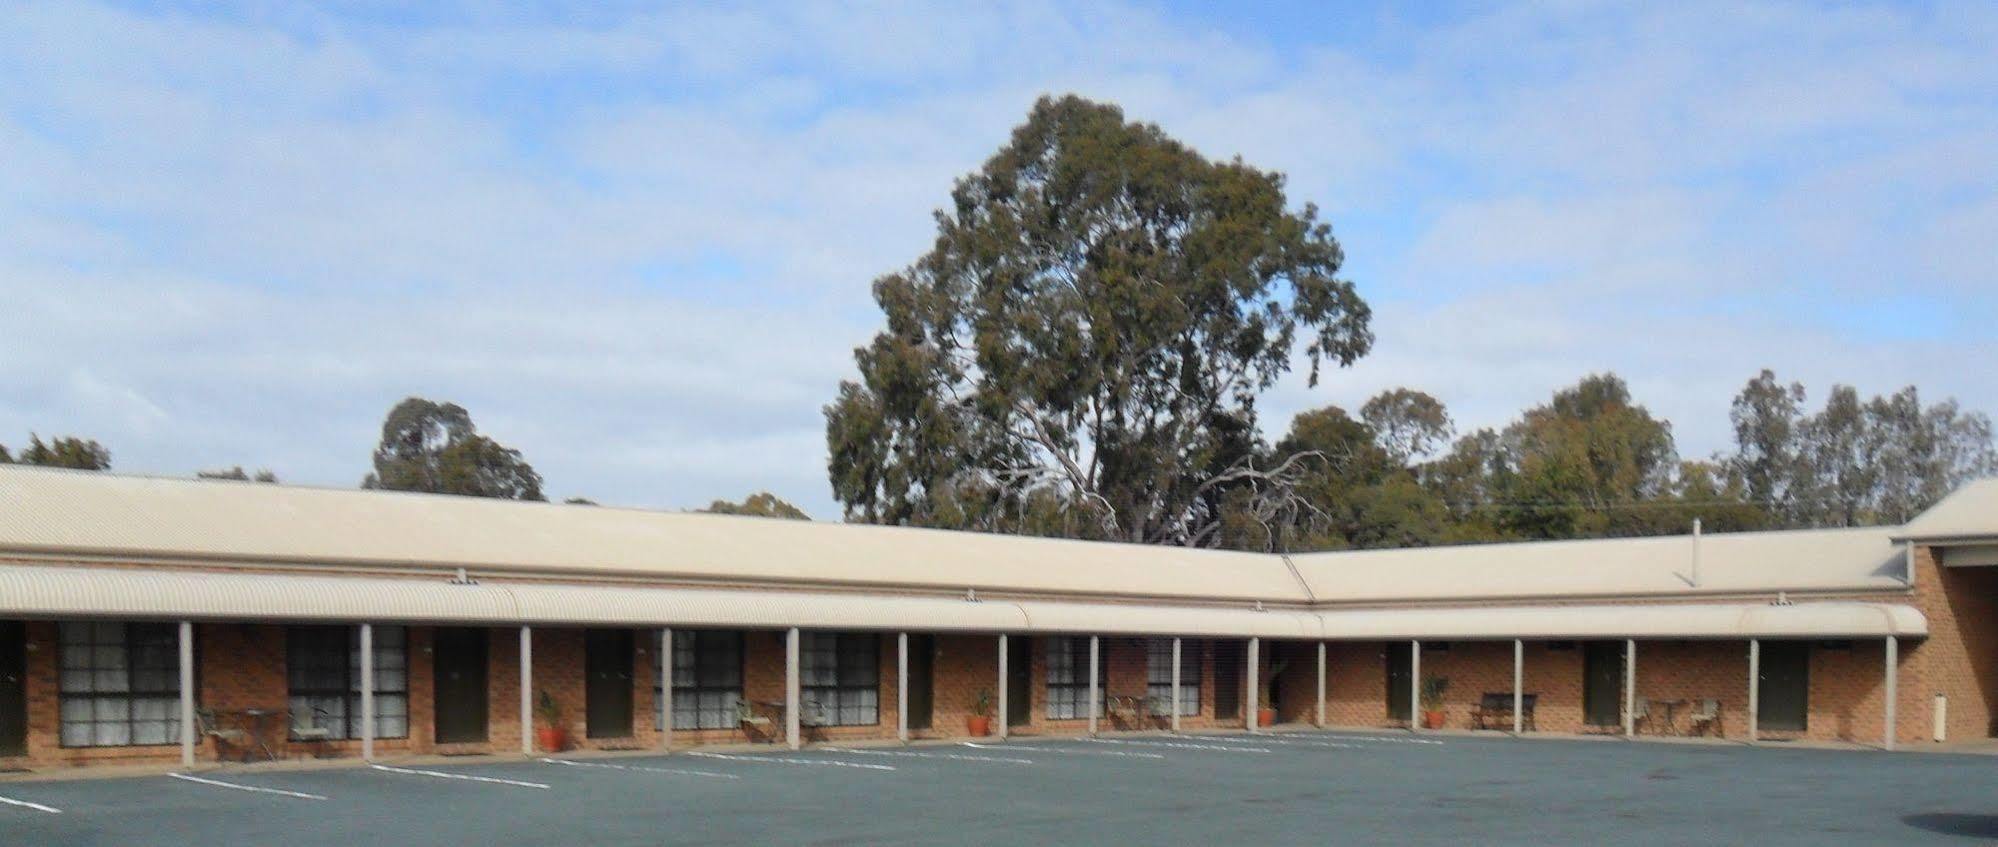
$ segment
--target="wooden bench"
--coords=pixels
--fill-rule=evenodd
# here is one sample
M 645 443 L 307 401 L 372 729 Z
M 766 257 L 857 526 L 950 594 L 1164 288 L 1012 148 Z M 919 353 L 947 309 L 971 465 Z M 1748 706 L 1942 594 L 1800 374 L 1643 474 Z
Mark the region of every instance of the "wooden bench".
M 1512 730 L 1513 706 L 1513 694 L 1485 692 L 1471 714 L 1474 729 Z M 1524 694 L 1520 696 L 1521 706 L 1520 723 L 1522 730 L 1535 731 L 1534 718 L 1537 694 Z

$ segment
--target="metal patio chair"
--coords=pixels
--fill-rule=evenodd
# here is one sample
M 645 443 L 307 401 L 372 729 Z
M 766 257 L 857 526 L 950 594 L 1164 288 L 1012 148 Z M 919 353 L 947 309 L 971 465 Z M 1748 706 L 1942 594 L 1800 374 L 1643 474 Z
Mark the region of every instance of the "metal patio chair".
M 314 707 L 305 712 L 291 710 L 292 723 L 288 738 L 293 742 L 315 744 L 314 758 L 325 758 L 328 744 L 333 738 L 332 718 L 329 712 L 322 708 Z
M 1716 699 L 1701 699 L 1697 709 L 1688 716 L 1689 731 L 1702 735 L 1713 734 L 1718 735 L 1722 734 L 1721 713 L 1721 702 Z
M 215 709 L 203 708 L 195 711 L 197 731 L 201 737 L 212 739 L 216 746 L 216 756 L 218 761 L 226 759 L 226 748 L 234 748 L 241 751 L 245 761 L 249 760 L 250 734 L 240 726 L 224 725 Z

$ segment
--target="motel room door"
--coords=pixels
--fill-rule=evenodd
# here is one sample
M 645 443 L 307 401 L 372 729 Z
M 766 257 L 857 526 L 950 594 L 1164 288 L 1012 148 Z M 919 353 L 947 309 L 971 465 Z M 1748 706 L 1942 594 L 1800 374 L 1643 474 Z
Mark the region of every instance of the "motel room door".
M 1759 729 L 1803 732 L 1807 727 L 1810 642 L 1796 641 L 1762 641 L 1760 647 L 1757 725 Z
M 1031 722 L 1034 690 L 1033 684 L 1032 653 L 1033 638 L 1022 635 L 1013 635 L 1007 639 L 1008 661 L 1008 696 L 1006 720 L 1009 726 L 1025 726 Z
M 632 631 L 623 629 L 589 629 L 585 633 L 586 736 L 590 738 L 624 738 L 633 735 L 633 678 L 634 656 Z
M 1391 642 L 1386 645 L 1385 658 L 1386 699 L 1389 720 L 1413 721 L 1410 683 L 1412 668 L 1411 651 L 1412 645 L 1408 642 Z
M 436 740 L 440 744 L 488 741 L 487 648 L 487 631 L 475 628 L 438 628 L 434 634 L 434 724 Z
M 908 675 L 909 681 L 908 708 L 908 725 L 911 730 L 932 728 L 934 699 L 933 660 L 935 653 L 935 636 L 923 634 L 909 634 L 908 639 Z
M 1586 643 L 1584 658 L 1583 703 L 1585 724 L 1597 726 L 1619 726 L 1622 722 L 1624 643 L 1615 641 L 1592 641 Z
M 24 624 L 17 622 L 0 622 L 0 757 L 26 755 L 25 663 L 25 639 Z

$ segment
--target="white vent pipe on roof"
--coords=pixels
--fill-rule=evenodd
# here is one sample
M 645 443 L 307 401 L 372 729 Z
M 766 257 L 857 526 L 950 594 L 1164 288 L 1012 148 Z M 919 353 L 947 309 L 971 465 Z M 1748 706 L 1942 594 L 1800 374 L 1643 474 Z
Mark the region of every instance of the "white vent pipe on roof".
M 1702 534 L 1702 522 L 1700 518 L 1694 517 L 1692 527 L 1692 546 L 1691 579 L 1692 585 L 1696 588 L 1700 586 L 1700 545 Z

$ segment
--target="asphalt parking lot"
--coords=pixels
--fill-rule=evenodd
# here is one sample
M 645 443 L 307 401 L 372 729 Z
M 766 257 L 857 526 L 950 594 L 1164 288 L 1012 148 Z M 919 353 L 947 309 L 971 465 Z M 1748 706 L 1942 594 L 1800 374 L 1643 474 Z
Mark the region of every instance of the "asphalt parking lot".
M 1439 844 L 1732 844 L 1777 845 L 1966 843 L 1998 837 L 1998 759 L 1987 756 L 1460 737 L 1421 739 L 1398 733 L 1298 732 L 1269 737 L 1147 736 L 937 746 L 534 760 L 478 759 L 452 763 L 280 771 L 207 770 L 183 775 L 0 783 L 0 842 L 9 845 L 349 845 L 365 843 L 515 845 L 852 844 Z

